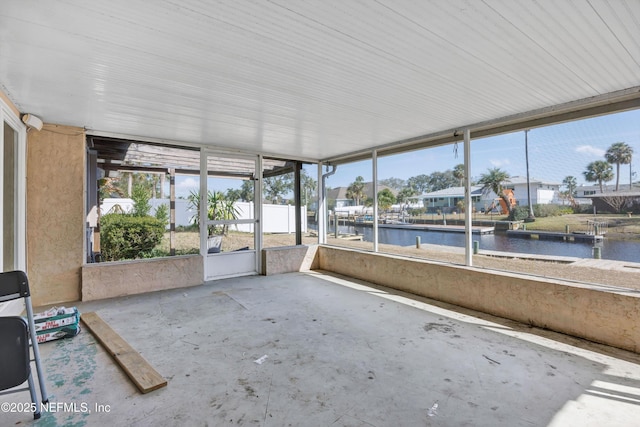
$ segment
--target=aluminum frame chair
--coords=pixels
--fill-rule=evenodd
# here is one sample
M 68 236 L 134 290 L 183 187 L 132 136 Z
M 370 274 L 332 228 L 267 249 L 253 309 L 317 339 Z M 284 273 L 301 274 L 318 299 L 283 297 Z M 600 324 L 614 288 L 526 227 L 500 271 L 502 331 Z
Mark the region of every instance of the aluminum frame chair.
M 9 317 L 1 318 L 2 324 L 7 326 L 7 332 L 3 331 L 0 335 L 0 347 L 3 358 L 5 350 L 11 356 L 18 367 L 22 359 L 19 354 L 21 345 L 26 344 L 26 356 L 28 364 L 27 375 L 32 401 L 35 405 L 34 419 L 40 418 L 40 406 L 32 376 L 30 366 L 31 362 L 35 362 L 42 402 L 46 405 L 49 401 L 46 389 L 43 370 L 41 364 L 28 280 L 26 273 L 21 271 L 0 272 L 0 302 L 4 302 L 23 298 L 27 315 L 26 319 L 18 317 Z M 21 374 L 14 377 L 14 373 L 3 368 L 0 374 L 0 384 L 7 385 L 20 379 Z M 22 391 L 26 389 L 3 391 L 0 395 Z M 15 319 L 20 319 L 26 328 L 24 332 Z M 30 359 L 29 345 L 33 353 L 33 360 Z M 23 381 L 13 385 L 13 388 L 25 382 Z M 26 339 L 22 338 L 22 333 L 26 333 Z M 10 329 L 13 335 L 8 335 Z M 4 390 L 11 387 L 5 387 L 0 390 Z
M 31 395 L 32 407 L 34 419 L 39 419 L 41 415 L 40 406 L 31 371 L 29 328 L 26 321 L 20 317 L 0 317 L 0 368 L 0 390 L 9 390 L 0 393 L 2 395 L 23 391 L 28 389 Z M 28 388 L 15 388 L 27 382 L 28 380 Z

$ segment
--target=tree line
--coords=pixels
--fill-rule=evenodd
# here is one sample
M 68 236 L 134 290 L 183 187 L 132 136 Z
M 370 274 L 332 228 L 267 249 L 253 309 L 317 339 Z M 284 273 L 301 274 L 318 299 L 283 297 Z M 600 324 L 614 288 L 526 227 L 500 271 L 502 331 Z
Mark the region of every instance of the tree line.
M 422 194 L 436 191 L 456 186 L 462 186 L 464 177 L 464 164 L 459 164 L 452 169 L 414 176 L 406 180 L 393 177 L 379 180 L 378 184 L 389 188 L 384 188 L 378 192 L 378 208 L 384 211 L 390 209 L 393 204 L 407 202 L 411 197 Z M 346 198 L 353 200 L 356 206 L 362 205 L 370 207 L 374 201 L 365 194 L 365 182 L 363 176 L 359 176 L 347 187 Z M 395 195 L 391 190 L 396 191 Z
M 464 178 L 464 164 L 458 164 L 453 169 L 415 176 L 405 180 L 394 177 L 380 180 L 379 185 L 384 185 L 396 191 L 398 196 L 378 193 L 379 201 L 382 196 L 385 200 L 384 204 L 403 203 L 413 196 L 457 186 L 462 186 Z M 598 160 L 588 164 L 583 174 L 587 182 L 597 182 L 600 187 L 600 192 L 604 192 L 603 184 L 614 179 L 613 165 L 616 167 L 616 184 L 615 191 L 619 191 L 620 181 L 620 166 L 630 164 L 630 189 L 632 184 L 631 167 L 633 148 L 624 142 L 616 142 L 609 147 L 605 153 L 604 160 Z M 504 201 L 510 213 L 513 210 L 504 186 L 510 177 L 509 173 L 497 167 L 490 168 L 477 179 L 472 180 L 472 185 L 482 185 L 484 194 L 488 194 L 491 190 Z M 354 200 L 356 205 L 362 204 L 367 205 L 367 198 L 364 192 L 365 181 L 360 175 L 347 189 L 347 198 Z M 576 196 L 577 180 L 574 176 L 566 176 L 562 183 L 568 189 L 564 192 L 560 192 L 560 196 L 568 199 L 574 204 L 573 198 Z M 394 202 L 388 202 L 392 197 Z

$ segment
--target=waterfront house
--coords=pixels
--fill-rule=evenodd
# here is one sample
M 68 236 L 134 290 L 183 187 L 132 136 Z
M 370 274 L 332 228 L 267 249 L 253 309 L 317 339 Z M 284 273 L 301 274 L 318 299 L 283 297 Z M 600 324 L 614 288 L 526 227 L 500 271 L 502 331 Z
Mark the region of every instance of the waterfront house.
M 561 184 L 554 182 L 531 178 L 529 184 L 532 205 L 541 204 L 560 204 L 561 202 L 558 195 Z M 513 190 L 518 205 L 523 206 L 528 206 L 528 200 L 527 181 L 526 177 L 518 176 L 512 176 L 503 184 L 505 188 Z
M 459 210 L 458 203 L 465 200 L 465 187 L 449 187 L 449 188 L 427 193 L 417 196 L 413 196 L 409 198 L 412 204 L 419 203 L 425 208 L 427 213 L 434 213 L 438 212 L 445 213 L 451 213 Z M 483 212 L 489 210 L 497 196 L 492 192 L 485 194 L 482 186 L 471 186 L 470 191 L 472 198 L 473 207 L 478 212 Z

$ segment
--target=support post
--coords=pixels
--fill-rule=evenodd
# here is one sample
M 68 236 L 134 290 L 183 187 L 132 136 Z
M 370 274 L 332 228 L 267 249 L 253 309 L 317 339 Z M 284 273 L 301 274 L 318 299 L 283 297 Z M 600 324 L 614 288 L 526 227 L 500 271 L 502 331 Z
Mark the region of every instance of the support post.
M 208 229 L 206 224 L 207 216 L 207 183 L 208 175 L 207 152 L 203 149 L 200 150 L 200 165 L 199 212 L 200 251 L 204 259 L 204 280 L 206 280 L 207 274 L 207 267 L 206 258 L 208 250 L 207 244 L 208 236 Z
M 471 143 L 470 136 L 470 129 L 464 129 L 464 172 L 465 212 L 465 264 L 468 266 L 472 266 L 472 210 L 473 206 L 470 188 L 471 186 L 471 173 L 470 144 Z
M 326 179 L 336 171 L 336 167 L 334 165 L 331 172 L 323 173 L 323 163 L 319 161 L 318 166 L 318 209 L 317 214 L 318 236 L 318 244 L 326 244 L 328 225 L 328 215 L 326 197 Z
M 295 213 L 296 245 L 302 245 L 302 226 L 301 209 L 302 205 L 301 198 L 301 175 L 302 163 L 296 160 L 295 165 L 294 189 L 295 207 Z
M 160 191 L 159 198 L 162 199 L 163 199 L 165 194 L 164 190 L 166 177 L 166 174 L 163 172 L 160 176 Z
M 527 189 L 528 206 L 529 210 L 529 215 L 528 220 L 534 220 L 534 214 L 532 202 L 531 193 L 529 169 L 528 143 L 528 134 L 529 130 L 527 129 L 524 131 L 525 135 L 525 155 L 526 159 Z
M 378 197 L 377 162 L 377 150 L 373 150 L 372 155 L 372 164 L 373 180 L 372 184 L 373 188 L 373 214 L 374 218 L 373 227 L 373 251 L 378 253 Z
M 170 256 L 175 256 L 176 252 L 175 246 L 176 242 L 175 232 L 176 212 L 176 204 L 175 181 L 175 169 L 169 169 L 170 185 Z
M 256 272 L 262 272 L 262 262 L 263 234 L 263 205 L 262 200 L 263 178 L 263 155 L 257 155 L 255 161 L 254 188 L 254 215 L 255 221 L 254 230 L 254 242 L 257 256 L 256 257 Z

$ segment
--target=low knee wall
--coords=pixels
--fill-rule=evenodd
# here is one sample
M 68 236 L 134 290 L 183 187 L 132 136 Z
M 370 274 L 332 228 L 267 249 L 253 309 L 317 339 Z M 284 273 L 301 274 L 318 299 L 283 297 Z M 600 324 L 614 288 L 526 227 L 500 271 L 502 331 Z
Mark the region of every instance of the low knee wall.
M 295 246 L 291 246 L 268 248 L 262 249 L 262 275 L 269 275 L 303 271 L 309 270 L 317 268 L 317 245 L 299 245 Z
M 604 291 L 588 285 L 582 285 L 555 280 L 427 261 L 326 246 L 319 246 L 318 251 L 318 268 L 384 286 L 506 318 L 635 352 L 640 354 L 640 296 L 608 289 Z
M 187 287 L 203 284 L 204 277 L 203 268 L 203 260 L 201 255 L 186 255 L 173 257 L 139 260 L 87 264 L 82 267 L 82 300 L 86 301 L 138 294 L 162 290 Z

